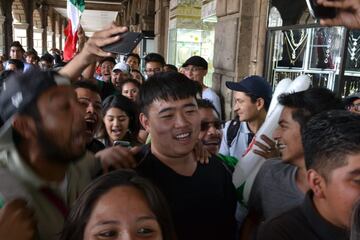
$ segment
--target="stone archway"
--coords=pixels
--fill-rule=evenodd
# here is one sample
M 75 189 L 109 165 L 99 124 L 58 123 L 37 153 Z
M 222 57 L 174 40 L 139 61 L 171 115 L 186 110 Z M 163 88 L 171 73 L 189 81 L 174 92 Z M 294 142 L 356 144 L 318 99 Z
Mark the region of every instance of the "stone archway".
M 13 29 L 13 41 L 19 41 L 22 45 L 25 50 L 27 47 L 27 29 L 29 25 L 26 20 L 26 16 L 24 8 L 23 2 L 19 0 L 14 0 L 12 5 Z
M 40 13 L 38 9 L 35 9 L 33 12 L 33 48 L 37 51 L 39 55 L 42 55 L 42 35 L 44 30 L 43 30 L 42 26 L 43 26 Z

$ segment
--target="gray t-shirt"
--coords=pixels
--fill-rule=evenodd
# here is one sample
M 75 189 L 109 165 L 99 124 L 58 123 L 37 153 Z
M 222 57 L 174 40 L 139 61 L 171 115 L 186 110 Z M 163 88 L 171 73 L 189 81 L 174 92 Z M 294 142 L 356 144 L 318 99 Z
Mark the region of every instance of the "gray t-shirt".
M 296 177 L 297 167 L 293 165 L 285 163 L 278 159 L 269 159 L 262 165 L 256 177 L 252 187 L 248 204 L 249 209 L 255 211 L 262 220 L 268 220 L 279 215 L 284 212 L 302 203 L 305 195 L 297 186 L 296 181 Z

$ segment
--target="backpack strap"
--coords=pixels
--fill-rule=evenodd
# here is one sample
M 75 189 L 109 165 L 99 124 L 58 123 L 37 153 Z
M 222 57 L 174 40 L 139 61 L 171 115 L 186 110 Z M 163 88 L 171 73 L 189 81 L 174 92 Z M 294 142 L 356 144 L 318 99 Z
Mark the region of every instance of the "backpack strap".
M 231 145 L 231 144 L 234 139 L 235 138 L 240 127 L 241 121 L 237 118 L 232 120 L 231 121 L 227 130 L 227 136 L 226 134 L 227 140 L 227 144 L 230 149 Z

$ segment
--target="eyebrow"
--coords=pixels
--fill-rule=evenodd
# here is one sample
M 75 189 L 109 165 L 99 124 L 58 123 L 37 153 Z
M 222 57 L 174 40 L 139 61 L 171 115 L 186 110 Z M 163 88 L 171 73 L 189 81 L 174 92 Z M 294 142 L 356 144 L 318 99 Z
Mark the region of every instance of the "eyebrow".
M 112 224 L 115 225 L 116 223 L 116 225 L 120 224 L 120 222 L 116 220 L 110 220 L 106 221 L 102 221 L 95 224 L 95 226 L 106 225 Z
M 119 225 L 121 222 L 117 220 L 108 220 L 104 221 L 101 221 L 95 224 L 95 226 L 108 225 L 112 224 L 113 225 Z M 137 218 L 136 222 L 138 222 L 148 220 L 152 220 L 157 221 L 156 217 L 152 216 L 143 216 L 138 218 Z
M 83 97 L 85 96 L 82 97 L 78 97 L 78 99 L 85 99 L 90 101 L 91 99 L 88 97 Z M 95 103 L 100 103 L 101 105 L 101 101 L 95 100 Z
M 170 111 L 176 109 L 173 107 L 167 107 L 169 108 L 165 108 L 159 111 L 158 114 L 164 113 L 165 112 Z M 191 107 L 196 107 L 196 104 L 192 103 L 189 103 L 184 105 L 183 104 L 182 108 Z

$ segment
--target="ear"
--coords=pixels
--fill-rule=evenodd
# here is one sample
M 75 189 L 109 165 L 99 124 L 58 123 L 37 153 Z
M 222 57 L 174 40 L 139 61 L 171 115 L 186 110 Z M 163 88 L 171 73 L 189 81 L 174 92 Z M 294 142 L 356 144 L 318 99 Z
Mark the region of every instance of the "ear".
M 148 118 L 144 113 L 140 113 L 139 118 L 140 122 L 146 131 L 146 132 L 150 133 L 149 119 Z
M 265 105 L 265 102 L 263 98 L 258 98 L 256 101 L 256 106 L 258 111 L 260 111 L 260 110 L 265 108 L 264 103 Z
M 317 198 L 325 198 L 325 193 L 326 181 L 323 176 L 320 175 L 316 170 L 312 169 L 311 169 L 307 171 L 307 179 L 309 186 Z
M 16 115 L 18 116 L 15 116 L 12 126 L 23 138 L 28 139 L 36 139 L 37 135 L 36 125 L 34 119 L 28 116 L 22 116 Z

